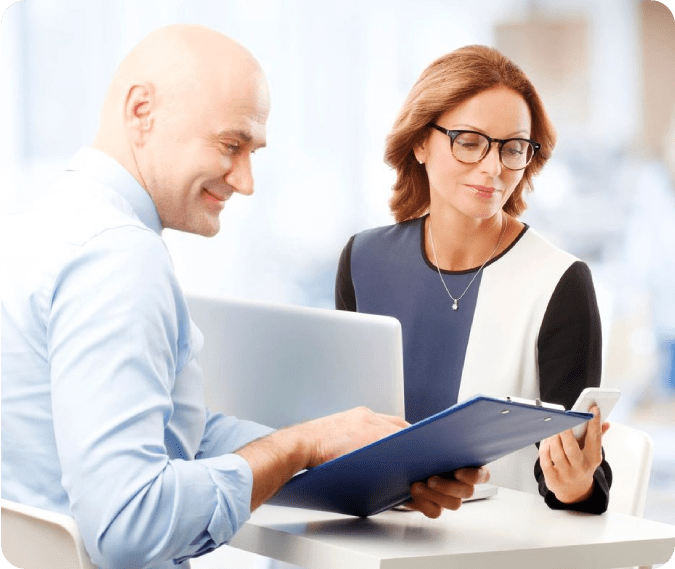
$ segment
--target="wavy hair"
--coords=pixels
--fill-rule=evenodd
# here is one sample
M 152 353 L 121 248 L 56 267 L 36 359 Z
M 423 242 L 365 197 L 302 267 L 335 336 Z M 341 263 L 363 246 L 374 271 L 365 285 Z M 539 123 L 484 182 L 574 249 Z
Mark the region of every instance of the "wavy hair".
M 424 70 L 409 94 L 386 140 L 385 162 L 396 170 L 397 176 L 390 202 L 390 208 L 397 222 L 417 218 L 427 212 L 430 201 L 429 183 L 424 165 L 419 165 L 415 158 L 414 149 L 429 137 L 428 122 L 434 122 L 444 113 L 455 108 L 481 92 L 498 87 L 506 87 L 520 94 L 530 109 L 532 127 L 531 138 L 541 144 L 541 148 L 524 171 L 523 177 L 504 206 L 505 212 L 518 217 L 527 207 L 523 195 L 524 190 L 532 192 L 532 178 L 540 171 L 551 155 L 556 141 L 555 130 L 534 87 L 523 71 L 511 61 L 494 48 L 480 45 L 473 45 L 460 48 L 437 59 Z

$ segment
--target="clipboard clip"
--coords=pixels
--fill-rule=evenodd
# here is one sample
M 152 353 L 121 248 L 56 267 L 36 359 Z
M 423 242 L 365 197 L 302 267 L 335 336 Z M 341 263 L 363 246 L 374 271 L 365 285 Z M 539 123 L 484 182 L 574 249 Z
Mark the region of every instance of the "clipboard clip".
M 565 409 L 563 405 L 542 402 L 540 398 L 537 398 L 533 400 L 524 398 L 507 396 L 506 398 L 507 402 L 512 403 L 520 403 L 534 406 L 544 408 L 551 409 L 560 410 L 564 411 Z

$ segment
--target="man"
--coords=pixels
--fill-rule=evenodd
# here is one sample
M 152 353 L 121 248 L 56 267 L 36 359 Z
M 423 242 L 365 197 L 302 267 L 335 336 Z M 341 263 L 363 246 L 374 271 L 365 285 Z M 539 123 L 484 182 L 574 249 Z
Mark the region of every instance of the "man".
M 160 232 L 166 227 L 213 237 L 219 230 L 219 214 L 234 192 L 249 196 L 253 191 L 250 155 L 265 144 L 269 97 L 264 75 L 254 58 L 241 46 L 213 30 L 184 25 L 158 29 L 139 44 L 122 63 L 114 77 L 104 103 L 101 122 L 93 147 L 79 151 L 42 204 L 29 213 L 13 215 L 3 222 L 2 361 L 2 497 L 75 516 L 93 563 L 107 567 L 169 567 L 226 543 L 256 509 L 296 473 L 397 431 L 405 421 L 360 408 L 277 431 L 249 422 L 212 414 L 205 409 L 197 360 L 203 338 L 192 322 Z M 414 485 L 411 506 L 434 518 L 445 508 L 456 508 L 488 474 L 483 469 L 458 471 L 454 481 L 437 478 Z

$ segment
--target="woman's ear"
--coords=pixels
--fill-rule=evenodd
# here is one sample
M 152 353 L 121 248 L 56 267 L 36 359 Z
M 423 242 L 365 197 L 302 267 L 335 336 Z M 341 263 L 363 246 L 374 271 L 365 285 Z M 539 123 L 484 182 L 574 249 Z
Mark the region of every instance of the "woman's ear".
M 426 139 L 420 143 L 413 148 L 414 153 L 415 157 L 419 164 L 424 164 L 427 160 L 428 155 L 427 146 L 427 141 Z
M 125 103 L 124 114 L 125 124 L 128 130 L 132 135 L 136 143 L 142 144 L 152 130 L 154 122 L 155 98 L 154 88 L 150 85 L 134 85 L 129 89 Z

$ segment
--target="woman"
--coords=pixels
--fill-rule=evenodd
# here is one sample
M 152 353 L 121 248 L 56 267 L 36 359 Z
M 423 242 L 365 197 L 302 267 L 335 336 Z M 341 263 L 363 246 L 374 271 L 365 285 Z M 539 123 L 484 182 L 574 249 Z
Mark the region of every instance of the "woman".
M 388 138 L 385 159 L 398 172 L 390 205 L 397 224 L 353 235 L 341 255 L 336 284 L 336 308 L 398 317 L 403 328 L 406 418 L 413 423 L 474 394 L 536 398 L 570 408 L 584 387 L 600 385 L 601 341 L 599 313 L 588 265 L 552 245 L 517 218 L 527 207 L 522 196 L 550 156 L 555 143 L 555 133 L 537 92 L 522 71 L 495 49 L 469 45 L 438 59 L 423 72 L 407 99 Z M 602 456 L 601 437 L 606 428 L 596 417 L 579 443 L 569 431 L 541 443 L 538 453 L 534 447 L 493 463 L 490 469 L 496 483 L 526 490 L 535 482 L 550 507 L 600 513 L 606 511 L 612 472 Z

